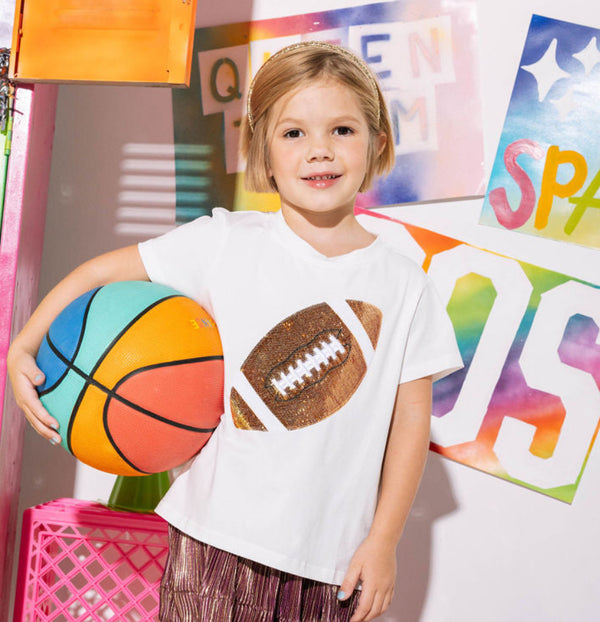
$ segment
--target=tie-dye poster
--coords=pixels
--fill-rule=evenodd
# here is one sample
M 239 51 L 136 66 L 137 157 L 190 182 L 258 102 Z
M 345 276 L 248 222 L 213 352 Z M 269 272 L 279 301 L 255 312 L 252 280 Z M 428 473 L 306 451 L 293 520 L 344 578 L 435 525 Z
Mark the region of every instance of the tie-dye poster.
M 600 133 L 596 130 L 600 125 L 600 30 L 535 15 L 531 21 L 480 219 L 484 224 L 600 249 L 600 200 L 596 197 L 600 184 Z
M 474 0 L 402 0 L 296 16 L 200 29 L 195 32 L 195 45 L 190 88 L 173 90 L 178 222 L 182 222 L 209 212 L 217 205 L 233 209 L 274 209 L 279 205 L 276 195 L 246 193 L 243 189 L 243 163 L 238 153 L 239 125 L 245 109 L 245 95 L 250 79 L 268 56 L 284 46 L 301 40 L 320 39 L 341 44 L 358 53 L 377 73 L 390 109 L 397 155 L 396 166 L 386 179 L 377 182 L 372 191 L 360 196 L 359 205 L 367 207 L 483 194 L 484 184 L 481 103 L 478 78 L 476 6 Z
M 393 224 L 379 213 L 368 211 L 364 226 L 377 217 L 388 222 L 386 230 L 399 228 L 404 239 L 396 231 L 396 238 L 404 252 L 424 266 L 448 307 L 465 367 L 434 384 L 434 405 L 432 423 L 433 450 L 456 461 L 570 503 L 573 499 L 596 435 L 600 418 L 600 343 L 598 338 L 600 322 L 600 288 L 589 283 L 487 251 L 415 226 Z

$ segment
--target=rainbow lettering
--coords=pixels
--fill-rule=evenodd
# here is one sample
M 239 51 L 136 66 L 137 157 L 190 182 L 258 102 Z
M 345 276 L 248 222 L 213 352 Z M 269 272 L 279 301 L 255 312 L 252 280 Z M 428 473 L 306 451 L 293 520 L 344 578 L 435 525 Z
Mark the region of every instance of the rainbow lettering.
M 454 460 L 569 503 L 573 500 L 598 429 L 600 418 L 600 287 L 595 285 L 472 246 L 427 230 L 396 222 L 406 230 L 425 254 L 423 264 L 444 300 L 453 323 L 465 368 L 435 383 L 431 449 Z M 382 215 L 360 210 L 372 217 Z

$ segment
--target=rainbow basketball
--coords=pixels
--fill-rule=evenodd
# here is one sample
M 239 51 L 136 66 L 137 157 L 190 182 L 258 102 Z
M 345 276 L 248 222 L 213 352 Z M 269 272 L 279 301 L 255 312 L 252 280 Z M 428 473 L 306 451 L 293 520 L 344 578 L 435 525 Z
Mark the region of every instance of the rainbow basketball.
M 100 470 L 119 475 L 142 475 L 165 471 L 183 463 L 196 454 L 208 440 L 223 411 L 223 353 L 216 325 L 204 309 L 193 300 L 168 287 L 144 281 L 127 281 L 113 283 L 90 291 L 76 299 L 56 317 L 42 343 L 37 358 L 37 364 L 45 375 L 45 382 L 38 389 L 43 406 L 59 421 L 63 446 L 81 461 Z

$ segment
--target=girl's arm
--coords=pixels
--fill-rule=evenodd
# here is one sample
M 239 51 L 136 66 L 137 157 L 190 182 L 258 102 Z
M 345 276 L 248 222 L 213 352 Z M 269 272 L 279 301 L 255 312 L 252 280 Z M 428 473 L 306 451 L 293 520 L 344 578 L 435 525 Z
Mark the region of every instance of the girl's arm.
M 92 289 L 115 281 L 130 280 L 149 280 L 136 244 L 97 257 L 82 264 L 56 285 L 41 302 L 21 331 L 14 339 L 7 355 L 8 372 L 17 403 L 34 429 L 44 437 L 53 442 L 60 442 L 60 438 L 56 431 L 58 427 L 57 421 L 45 410 L 38 397 L 35 387 L 43 382 L 44 378 L 35 361 L 35 357 L 42 341 L 51 323 L 64 307 L 80 295 Z
M 427 377 L 399 385 L 384 458 L 379 498 L 373 522 L 369 534 L 354 555 L 341 588 L 340 599 L 349 598 L 359 579 L 362 584 L 362 592 L 359 599 L 359 605 L 350 622 L 365 622 L 378 616 L 388 608 L 393 596 L 396 577 L 396 550 L 423 473 L 429 446 L 432 378 Z

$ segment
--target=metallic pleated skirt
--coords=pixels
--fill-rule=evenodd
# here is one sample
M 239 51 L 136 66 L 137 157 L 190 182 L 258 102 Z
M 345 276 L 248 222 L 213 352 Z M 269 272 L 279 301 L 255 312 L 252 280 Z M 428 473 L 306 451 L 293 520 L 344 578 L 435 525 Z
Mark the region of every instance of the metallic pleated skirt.
M 159 618 L 161 622 L 348 622 L 357 606 L 360 592 L 355 591 L 349 599 L 343 602 L 336 599 L 339 587 L 285 573 L 215 548 L 192 538 L 169 525 L 169 554 L 160 588 L 160 609 Z

